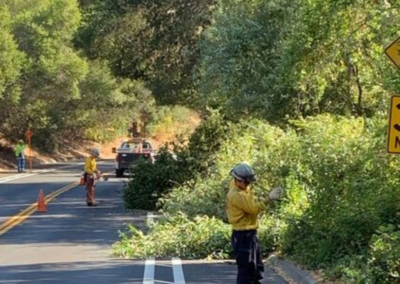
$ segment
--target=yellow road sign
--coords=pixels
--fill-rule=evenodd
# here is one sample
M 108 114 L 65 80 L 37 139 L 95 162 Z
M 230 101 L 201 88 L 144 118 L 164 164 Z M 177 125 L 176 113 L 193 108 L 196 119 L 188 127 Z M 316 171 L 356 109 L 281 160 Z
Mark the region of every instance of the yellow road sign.
M 386 55 L 387 55 L 396 66 L 396 67 L 400 68 L 400 36 L 399 38 L 395 40 L 392 44 L 388 46 L 385 50 Z
M 392 96 L 391 101 L 390 117 L 389 122 L 388 139 L 388 143 L 387 150 L 389 153 L 396 154 L 400 154 L 400 96 Z

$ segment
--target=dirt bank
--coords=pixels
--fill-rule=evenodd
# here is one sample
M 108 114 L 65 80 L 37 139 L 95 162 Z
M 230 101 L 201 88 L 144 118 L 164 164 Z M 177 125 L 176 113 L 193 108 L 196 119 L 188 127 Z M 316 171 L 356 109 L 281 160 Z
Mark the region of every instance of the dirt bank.
M 114 141 L 106 143 L 98 143 L 91 141 L 65 141 L 64 145 L 59 150 L 54 153 L 49 154 L 35 149 L 26 149 L 25 153 L 27 161 L 27 167 L 29 167 L 29 157 L 32 157 L 32 164 L 34 165 L 47 164 L 57 162 L 62 162 L 74 160 L 80 160 L 86 158 L 91 149 L 98 148 L 103 159 L 112 159 L 116 156 L 112 152 L 112 147 L 118 147 L 124 139 L 129 138 L 126 136 L 116 138 Z M 200 118 L 194 115 L 189 117 L 185 125 L 177 125 L 173 124 L 168 127 L 160 128 L 153 136 L 148 138 L 152 145 L 156 149 L 168 142 L 174 141 L 178 135 L 182 135 L 184 132 L 184 136 L 188 137 L 200 123 Z M 16 169 L 16 163 L 14 153 L 14 145 L 5 139 L 0 139 L 0 171 L 7 171 Z

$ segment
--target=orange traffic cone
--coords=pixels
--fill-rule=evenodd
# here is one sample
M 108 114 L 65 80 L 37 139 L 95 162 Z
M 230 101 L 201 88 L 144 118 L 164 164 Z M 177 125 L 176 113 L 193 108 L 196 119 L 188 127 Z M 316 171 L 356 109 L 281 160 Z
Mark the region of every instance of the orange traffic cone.
M 47 205 L 45 203 L 44 196 L 42 188 L 39 193 L 39 196 L 37 208 L 37 212 L 47 212 Z

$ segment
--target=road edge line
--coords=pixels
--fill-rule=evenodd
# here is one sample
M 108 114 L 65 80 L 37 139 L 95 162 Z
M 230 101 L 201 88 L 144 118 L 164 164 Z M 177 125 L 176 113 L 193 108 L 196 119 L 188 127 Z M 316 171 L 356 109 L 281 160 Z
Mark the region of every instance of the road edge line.
M 146 259 L 145 263 L 145 267 L 143 275 L 143 284 L 154 284 L 155 266 L 155 258 L 153 257 Z
M 180 258 L 175 258 L 177 257 L 173 258 L 172 259 L 173 275 L 175 284 L 186 284 L 184 275 L 183 271 L 182 262 Z

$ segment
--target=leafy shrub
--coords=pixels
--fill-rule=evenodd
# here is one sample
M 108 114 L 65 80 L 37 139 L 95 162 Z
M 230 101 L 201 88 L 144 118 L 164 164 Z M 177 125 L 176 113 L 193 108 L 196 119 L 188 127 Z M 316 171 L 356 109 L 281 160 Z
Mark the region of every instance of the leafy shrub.
M 118 256 L 140 258 L 145 258 L 149 256 L 162 257 L 172 257 L 177 256 L 192 259 L 197 258 L 220 259 L 224 259 L 232 257 L 231 240 L 231 227 L 217 218 L 199 215 L 191 219 L 183 213 L 179 213 L 170 218 L 168 214 L 159 222 L 151 223 L 147 234 L 143 233 L 140 229 L 133 226 L 129 226 L 129 233 L 120 233 L 121 240 L 114 245 L 114 254 Z M 262 217 L 261 224 L 262 230 L 258 237 L 262 243 L 269 243 L 271 244 L 265 252 L 267 253 L 274 242 L 267 230 L 271 224 L 268 220 Z
M 360 120 L 339 119 L 328 116 L 323 116 L 316 119 L 308 119 L 306 124 L 302 125 L 300 131 L 303 145 L 301 151 L 303 155 L 298 157 L 303 169 L 296 174 L 298 180 L 302 180 L 308 190 L 309 207 L 300 218 L 295 219 L 290 225 L 282 243 L 285 252 L 313 268 L 325 267 L 345 256 L 351 254 L 360 254 L 367 246 L 372 234 L 383 224 L 390 220 L 395 215 L 397 207 L 400 201 L 398 195 L 398 182 L 396 176 L 398 166 L 393 162 L 391 167 L 387 167 L 389 157 L 385 153 L 384 135 L 374 138 L 374 128 L 383 129 L 375 120 L 366 125 Z M 304 172 L 309 172 L 313 175 L 304 180 Z
M 207 166 L 206 175 L 198 178 L 194 184 L 174 188 L 164 199 L 164 210 L 172 214 L 180 211 L 184 212 L 190 216 L 202 215 L 215 216 L 223 219 L 225 214 L 225 199 L 231 179 L 228 174 L 233 165 L 241 161 L 246 160 L 252 163 L 257 163 L 258 159 L 264 156 L 268 147 L 274 151 L 278 151 L 278 148 L 281 143 L 281 138 L 278 137 L 284 134 L 280 129 L 261 122 L 262 121 L 252 120 L 244 123 L 228 124 L 232 129 L 230 132 L 229 139 L 224 140 L 218 150 L 213 155 L 214 164 Z M 265 188 L 277 184 L 277 180 L 271 176 L 265 168 L 258 164 L 255 168 L 259 181 L 255 186 L 254 190 L 259 194 L 266 195 Z M 261 183 L 264 187 L 260 187 Z
M 386 226 L 381 226 L 377 234 L 373 234 L 370 244 L 370 259 L 369 264 L 373 269 L 373 274 L 375 280 L 376 278 L 376 283 L 391 283 L 393 284 L 400 283 L 400 230 L 396 229 L 395 225 L 390 225 Z
M 265 254 L 272 250 L 277 250 L 311 268 L 328 268 L 329 276 L 335 278 L 341 278 L 345 283 L 396 283 L 395 273 L 398 268 L 396 260 L 398 239 L 396 233 L 379 233 L 377 237 L 373 237 L 382 225 L 399 222 L 396 214 L 400 205 L 400 197 L 398 175 L 400 167 L 399 161 L 385 153 L 386 120 L 377 118 L 367 120 L 325 115 L 291 122 L 291 127 L 284 130 L 257 120 L 250 120 L 238 123 L 228 123 L 229 131 L 229 139 L 220 140 L 220 146 L 212 155 L 213 162 L 188 183 L 171 188 L 166 193 L 159 204 L 168 215 L 184 213 L 189 223 L 198 216 L 205 216 L 225 220 L 224 205 L 227 187 L 230 180 L 228 173 L 232 166 L 241 160 L 247 160 L 254 165 L 258 180 L 252 188 L 258 196 L 265 195 L 273 187 L 279 184 L 286 188 L 286 197 L 282 200 L 272 205 L 260 220 L 259 235 Z M 222 251 L 226 243 L 220 243 Z M 149 239 L 148 246 L 154 246 Z M 379 279 L 374 282 L 367 279 Z
M 133 168 L 131 178 L 124 190 L 124 197 L 125 203 L 128 208 L 144 209 L 155 209 L 159 198 L 168 192 L 174 185 L 181 184 L 193 184 L 197 176 L 200 177 L 208 171 L 216 161 L 214 155 L 219 149 L 229 133 L 226 128 L 226 123 L 223 118 L 216 114 L 208 118 L 204 123 L 199 126 L 190 138 L 188 146 L 172 145 L 176 158 L 165 148 L 161 152 L 154 164 L 146 163 L 139 164 Z
M 153 210 L 156 206 L 158 199 L 170 189 L 171 189 L 173 185 L 170 181 L 170 179 L 175 177 L 178 169 L 175 161 L 172 155 L 165 150 L 161 150 L 154 164 L 146 161 L 139 161 L 135 167 L 131 171 L 131 177 L 129 183 L 126 184 L 123 191 L 123 196 L 126 207 L 132 209 L 136 209 Z
M 400 262 L 399 258 L 400 252 L 400 231 L 393 225 L 388 225 L 386 226 L 381 226 L 375 235 L 373 235 L 369 243 L 369 247 L 361 255 L 348 255 L 339 261 L 331 268 L 327 271 L 327 275 L 331 278 L 339 278 L 341 283 L 354 284 L 362 283 L 369 284 L 379 283 L 386 284 L 393 284 L 400 283 Z
M 223 220 L 225 216 L 225 199 L 228 189 L 228 183 L 213 180 L 197 181 L 193 186 L 183 186 L 175 188 L 160 201 L 165 204 L 163 206 L 163 211 L 167 212 L 170 214 L 176 214 L 180 212 L 185 212 L 188 216 L 193 218 L 198 215 L 205 215 L 211 217 L 216 217 Z
M 146 235 L 136 227 L 130 226 L 130 234 L 121 233 L 121 241 L 114 245 L 114 253 L 119 256 L 128 257 L 145 258 L 149 256 L 162 257 L 170 257 L 177 256 L 187 258 L 204 258 L 208 257 L 217 258 L 227 258 L 231 252 L 230 243 L 230 227 L 217 219 L 204 216 L 198 216 L 191 220 L 183 214 L 176 214 L 173 218 L 169 218 L 159 223 L 155 223 L 150 226 L 149 233 Z

